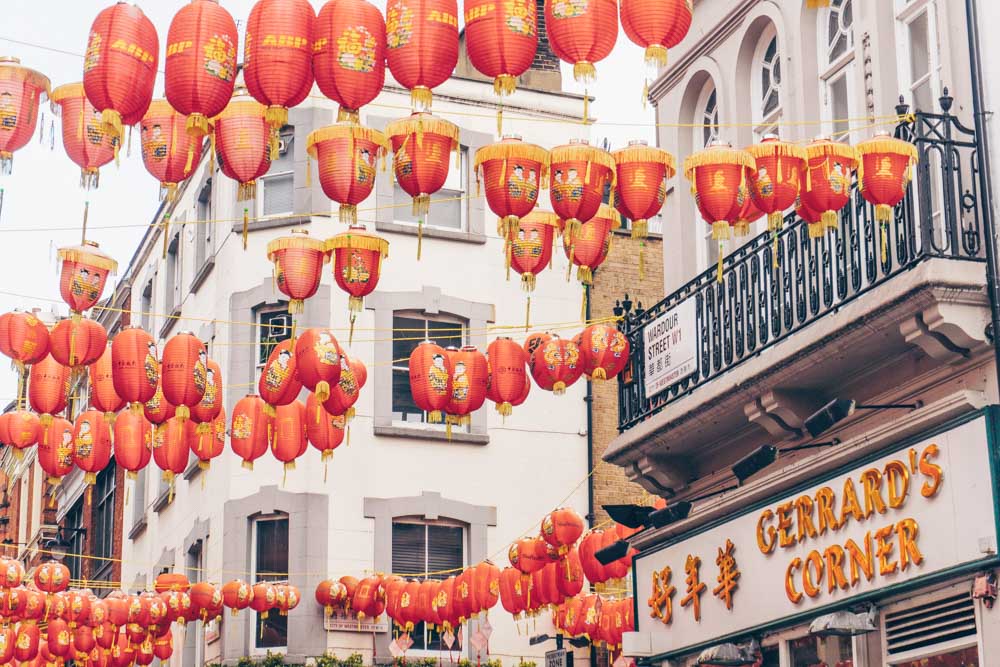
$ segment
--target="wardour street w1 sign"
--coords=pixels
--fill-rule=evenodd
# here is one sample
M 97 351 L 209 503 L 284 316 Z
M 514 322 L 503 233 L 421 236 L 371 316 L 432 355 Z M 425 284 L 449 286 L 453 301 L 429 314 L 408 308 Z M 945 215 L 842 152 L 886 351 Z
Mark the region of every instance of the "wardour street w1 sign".
M 647 397 L 651 397 L 667 389 L 689 376 L 697 372 L 697 353 L 696 302 L 690 297 L 643 328 L 644 364 L 644 384 Z

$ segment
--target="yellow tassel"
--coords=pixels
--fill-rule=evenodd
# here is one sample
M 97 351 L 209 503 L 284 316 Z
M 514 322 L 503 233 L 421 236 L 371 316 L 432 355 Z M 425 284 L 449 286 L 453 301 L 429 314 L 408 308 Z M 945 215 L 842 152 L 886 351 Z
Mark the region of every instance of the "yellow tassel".
M 422 254 L 422 243 L 423 221 L 422 216 L 418 221 L 418 227 L 417 250 L 417 260 L 420 261 Z
M 661 45 L 655 44 L 647 47 L 644 54 L 646 64 L 660 68 L 666 67 L 668 60 L 668 53 L 667 48 Z
M 497 133 L 498 137 L 503 137 L 503 108 L 500 104 L 496 115 L 497 127 Z
M 647 107 L 647 105 L 649 94 L 648 78 L 644 82 L 642 94 L 642 104 L 644 111 Z
M 724 221 L 717 221 L 712 224 L 712 239 L 720 241 L 727 240 L 730 238 L 730 226 L 728 222 Z
M 722 240 L 719 240 L 718 256 L 717 267 L 717 283 L 721 284 L 723 281 L 723 265 L 724 243 Z
M 311 173 L 311 156 L 307 153 L 307 161 L 305 182 L 307 188 L 312 186 Z
M 527 333 L 530 327 L 530 319 L 531 299 L 530 294 L 526 300 L 525 330 L 525 333 Z
M 244 208 L 243 213 L 243 220 L 242 235 L 243 249 L 247 251 L 248 243 L 248 237 L 249 215 L 248 208 Z
M 589 83 L 593 81 L 596 75 L 596 69 L 594 65 L 587 61 L 581 61 L 574 64 L 574 78 L 577 82 L 584 83 Z
M 639 278 L 642 282 L 645 278 L 645 241 L 640 242 L 639 261 Z
M 425 110 L 430 110 L 433 100 L 433 95 L 431 90 L 425 86 L 417 86 L 411 90 L 411 102 L 414 108 L 419 108 Z
M 589 92 L 585 90 L 585 93 L 583 103 L 583 122 L 584 126 L 589 125 Z
M 839 226 L 839 217 L 837 211 L 824 211 L 821 216 L 821 221 L 825 230 L 836 230 Z
M 170 214 L 166 213 L 163 217 L 163 237 L 162 258 L 166 260 L 168 248 L 168 234 L 170 218 Z
M 825 229 L 825 225 L 821 222 L 814 223 L 808 223 L 808 235 L 810 239 L 818 239 L 824 236 Z
M 505 259 L 506 279 L 509 283 L 510 280 L 511 266 L 512 246 L 512 243 L 508 240 L 505 244 Z

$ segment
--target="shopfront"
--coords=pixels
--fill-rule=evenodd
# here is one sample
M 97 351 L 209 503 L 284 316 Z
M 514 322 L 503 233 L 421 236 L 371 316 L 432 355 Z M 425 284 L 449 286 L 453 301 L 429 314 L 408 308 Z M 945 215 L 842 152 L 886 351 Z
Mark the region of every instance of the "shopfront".
M 1000 607 L 995 613 L 973 596 L 974 580 L 996 567 L 998 525 L 994 412 L 990 410 L 855 462 L 795 489 L 746 507 L 724 519 L 691 528 L 675 538 L 644 548 L 634 561 L 637 631 L 626 638 L 625 651 L 645 664 L 686 666 L 725 645 L 754 656 L 759 667 L 980 667 L 1000 665 L 1000 657 L 982 637 L 1000 634 Z M 688 521 L 697 522 L 697 506 Z

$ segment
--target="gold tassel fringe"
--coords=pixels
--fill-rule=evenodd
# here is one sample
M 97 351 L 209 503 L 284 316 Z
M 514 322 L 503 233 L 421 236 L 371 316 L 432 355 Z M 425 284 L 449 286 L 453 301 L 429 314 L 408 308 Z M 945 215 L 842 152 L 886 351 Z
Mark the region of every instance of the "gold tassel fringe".
M 580 83 L 589 83 L 595 80 L 596 74 L 596 69 L 593 63 L 586 61 L 581 61 L 574 64 L 574 80 Z
M 497 96 L 502 97 L 511 95 L 516 91 L 517 83 L 517 79 L 515 76 L 508 74 L 500 74 L 494 78 L 494 91 Z
M 654 66 L 660 68 L 666 67 L 668 60 L 668 52 L 666 47 L 657 44 L 648 46 L 645 51 L 645 61 L 647 65 Z
M 711 238 L 718 241 L 729 240 L 731 237 L 731 228 L 728 222 L 724 221 L 717 221 L 712 224 L 712 233 Z

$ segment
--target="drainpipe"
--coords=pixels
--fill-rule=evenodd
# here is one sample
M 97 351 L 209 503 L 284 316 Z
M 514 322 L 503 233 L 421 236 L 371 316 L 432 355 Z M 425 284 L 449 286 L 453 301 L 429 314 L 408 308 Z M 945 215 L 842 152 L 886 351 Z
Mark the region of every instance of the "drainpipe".
M 979 168 L 980 201 L 982 210 L 987 270 L 986 275 L 987 289 L 990 301 L 992 342 L 994 350 L 998 386 L 1000 386 L 1000 297 L 998 291 L 997 245 L 993 198 L 989 138 L 986 126 L 986 112 L 983 107 L 984 101 L 982 58 L 978 27 L 978 20 L 976 0 L 966 0 L 966 15 L 974 116 L 974 125 L 977 137 L 976 151 Z
M 593 395 L 592 382 L 588 381 L 586 385 L 586 395 L 584 399 L 586 404 L 587 434 L 587 464 L 588 478 L 587 482 L 588 492 L 588 512 L 585 518 L 592 529 L 596 522 L 594 498 L 594 475 L 590 474 L 594 467 L 593 408 Z M 589 323 L 591 316 L 591 285 L 584 285 L 586 305 L 585 310 L 585 319 Z

